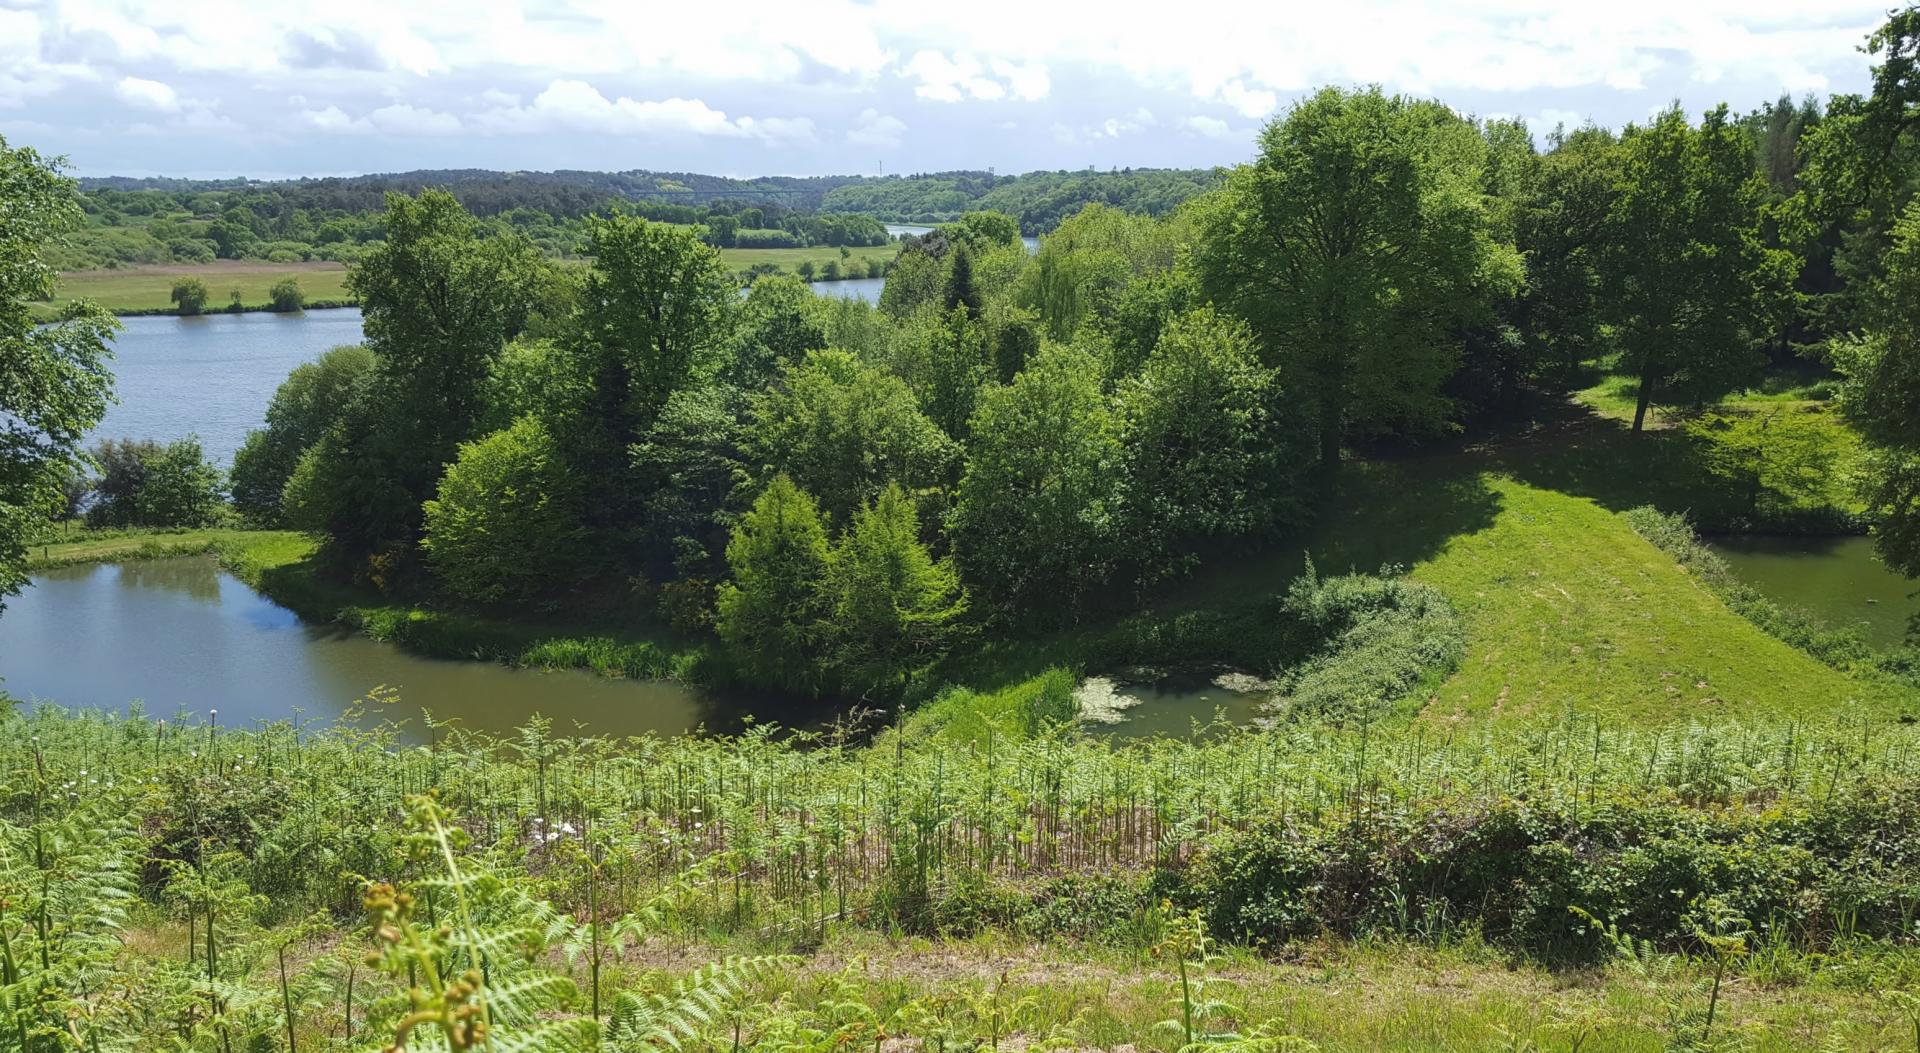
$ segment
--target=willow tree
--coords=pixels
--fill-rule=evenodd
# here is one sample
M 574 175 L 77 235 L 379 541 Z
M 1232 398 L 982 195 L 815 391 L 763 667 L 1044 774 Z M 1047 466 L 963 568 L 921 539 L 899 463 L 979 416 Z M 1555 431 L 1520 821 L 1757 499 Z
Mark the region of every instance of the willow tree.
M 1356 434 L 1435 432 L 1447 426 L 1452 406 L 1441 390 L 1459 360 L 1463 327 L 1485 317 L 1492 301 L 1518 288 L 1522 267 L 1514 248 L 1497 237 L 1482 182 L 1487 146 L 1473 125 L 1439 104 L 1385 95 L 1376 88 L 1353 92 L 1328 88 L 1303 101 L 1262 131 L 1259 159 L 1231 174 L 1225 187 L 1203 203 L 1194 261 L 1205 294 L 1250 325 L 1267 364 L 1284 370 L 1291 388 L 1303 394 L 1315 418 L 1321 462 L 1337 465 L 1343 441 Z
M 1641 432 L 1650 403 L 1660 390 L 1694 404 L 1713 400 L 1749 377 L 1759 366 L 1758 342 L 1773 332 L 1788 305 L 1797 263 L 1791 252 L 1768 248 L 1762 240 L 1766 183 L 1756 167 L 1751 139 L 1729 120 L 1725 105 L 1707 113 L 1697 130 L 1677 107 L 1664 112 L 1647 128 L 1631 128 L 1624 134 L 1622 167 L 1609 217 L 1602 316 L 1613 325 L 1625 368 L 1640 383 L 1632 431 Z
M 54 324 L 40 325 L 30 311 L 30 302 L 52 297 L 55 273 L 45 258 L 48 247 L 84 222 L 74 183 L 59 174 L 56 165 L 29 148 L 10 148 L 0 136 L 0 603 L 23 587 L 26 534 L 47 512 L 61 505 L 63 486 L 84 464 L 81 441 L 103 416 L 111 393 L 108 340 L 117 327 L 109 313 L 87 302 L 74 305 Z

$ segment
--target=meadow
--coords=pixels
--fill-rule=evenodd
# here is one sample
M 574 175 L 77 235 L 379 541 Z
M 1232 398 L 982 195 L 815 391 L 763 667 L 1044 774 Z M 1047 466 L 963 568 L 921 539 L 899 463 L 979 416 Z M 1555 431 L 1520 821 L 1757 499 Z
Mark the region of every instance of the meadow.
M 66 272 L 60 275 L 56 299 L 32 305 L 38 318 L 55 318 L 61 305 L 72 299 L 90 299 L 116 314 L 172 313 L 176 308 L 169 296 L 175 281 L 198 277 L 210 291 L 209 311 L 225 309 L 236 300 L 247 310 L 271 310 L 270 288 L 286 277 L 297 279 L 310 305 L 340 305 L 354 302 L 346 287 L 347 265 L 326 261 L 275 263 L 260 261 L 222 260 L 203 264 L 149 264 Z M 847 270 L 849 277 L 867 277 L 872 265 L 887 266 L 898 252 L 895 246 L 857 247 L 844 250 L 827 245 L 803 248 L 721 249 L 718 254 L 727 267 L 737 271 L 772 268 L 775 273 L 798 273 L 802 264 L 810 264 L 820 276 L 831 263 Z

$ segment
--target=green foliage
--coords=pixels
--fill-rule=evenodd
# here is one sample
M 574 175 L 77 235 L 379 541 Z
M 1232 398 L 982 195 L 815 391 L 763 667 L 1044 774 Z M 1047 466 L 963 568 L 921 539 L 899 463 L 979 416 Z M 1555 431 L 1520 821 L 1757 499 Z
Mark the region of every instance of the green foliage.
M 801 280 L 786 276 L 774 276 L 755 281 L 750 288 L 735 330 L 733 360 L 722 373 L 725 380 L 748 391 L 765 387 L 779 371 L 798 363 L 808 352 L 827 348 L 827 337 L 819 317 L 818 298 Z
M 971 423 L 970 457 L 958 487 L 949 528 L 964 576 L 974 591 L 1007 616 L 1035 616 L 1072 610 L 1115 562 L 1114 523 L 1121 510 L 1119 428 L 1100 390 L 1098 365 L 1086 352 L 1055 346 L 1046 348 L 1010 385 L 984 388 Z
M 1460 360 L 1459 328 L 1485 316 L 1493 300 L 1519 288 L 1522 262 L 1497 228 L 1482 181 L 1487 148 L 1477 129 L 1438 104 L 1385 96 L 1377 89 L 1349 92 L 1328 88 L 1312 96 L 1264 130 L 1257 163 L 1237 170 L 1203 209 L 1194 259 L 1203 288 L 1214 301 L 1250 324 L 1268 364 L 1278 366 L 1315 413 L 1322 463 L 1335 464 L 1347 438 L 1389 432 L 1432 434 L 1448 425 L 1452 408 L 1440 389 Z
M 1633 430 L 1640 431 L 1655 392 L 1665 386 L 1676 400 L 1698 404 L 1715 398 L 1751 379 L 1758 365 L 1754 348 L 1781 320 L 1797 262 L 1788 251 L 1766 248 L 1761 239 L 1765 185 L 1755 168 L 1752 147 L 1722 106 L 1706 114 L 1697 131 L 1677 107 L 1664 112 L 1647 128 L 1629 128 L 1622 142 L 1621 170 L 1608 219 L 1603 316 L 1614 328 L 1627 370 L 1641 380 Z
M 828 579 L 833 623 L 839 646 L 834 661 L 850 684 L 890 688 L 944 651 L 968 605 L 951 561 L 935 561 L 920 540 L 920 527 L 912 502 L 897 484 L 888 484 L 874 500 L 857 508 L 842 539 L 832 550 Z
M 93 459 L 103 472 L 94 487 L 96 499 L 86 512 L 90 526 L 202 527 L 217 520 L 225 503 L 221 471 L 207 460 L 197 439 L 191 437 L 163 445 L 151 441 L 103 440 L 93 449 Z
M 1095 203 L 1088 205 L 1062 223 L 1058 230 L 1044 238 L 1031 266 L 1022 273 L 1017 294 L 1021 303 L 1037 312 L 1051 339 L 1070 341 L 1089 318 L 1102 319 L 1112 313 L 1133 283 L 1165 272 L 1173 266 L 1177 240 L 1170 224 L 1155 222 Z M 1139 349 L 1142 356 L 1150 341 Z
M 1707 414 L 1690 420 L 1685 427 L 1701 448 L 1706 471 L 1728 483 L 1744 496 L 1747 517 L 1756 519 L 1772 509 L 1763 509 L 1763 503 L 1772 502 L 1791 507 L 1804 504 L 1819 505 L 1832 496 L 1834 477 L 1843 469 L 1849 450 L 1845 435 L 1825 419 L 1822 408 L 1769 407 L 1748 412 Z
M 580 481 L 565 462 L 551 434 L 539 420 L 528 415 L 507 428 L 464 445 L 440 482 L 436 499 L 426 501 L 424 546 L 433 569 L 452 594 L 479 603 L 520 602 L 532 599 L 577 575 L 584 558 Z
M 775 473 L 786 473 L 807 492 L 817 496 L 821 508 L 834 523 L 847 524 L 856 509 L 894 483 L 912 490 L 949 483 L 960 450 L 920 409 L 906 383 L 893 373 L 863 363 L 844 351 L 816 350 L 787 368 L 780 382 L 754 398 L 749 445 L 756 460 Z
M 1246 327 L 1202 308 L 1175 317 L 1160 336 L 1139 375 L 1122 383 L 1117 398 L 1127 478 L 1126 532 L 1145 577 L 1180 573 L 1197 563 L 1199 550 L 1212 542 L 1257 534 L 1302 521 L 1307 505 L 1302 469 L 1312 461 L 1311 435 L 1284 398 L 1274 372 L 1259 365 Z
M 32 528 L 60 505 L 64 487 L 85 464 L 80 445 L 106 412 L 112 387 L 108 341 L 118 327 L 110 316 L 90 304 L 75 305 L 55 324 L 37 325 L 28 303 L 52 296 L 55 275 L 47 255 L 82 219 L 73 183 L 59 174 L 57 165 L 27 148 L 10 148 L 0 136 L 0 206 L 8 218 L 0 227 L 0 607 L 24 585 L 25 539 Z
M 765 682 L 796 688 L 812 687 L 818 677 L 818 663 L 829 643 L 831 598 L 828 588 L 830 554 L 826 530 L 814 500 L 784 475 L 777 475 L 735 527 L 725 550 L 730 579 L 720 586 L 717 598 L 717 628 L 722 638 L 739 652 L 745 665 Z
M 455 458 L 459 444 L 473 437 L 485 409 L 486 381 L 507 340 L 526 328 L 544 288 L 545 266 L 534 247 L 514 233 L 485 238 L 474 220 L 447 191 L 426 190 L 415 199 L 396 194 L 387 199 L 386 237 L 351 273 L 349 286 L 362 303 L 366 344 L 375 356 L 375 368 L 360 394 L 313 447 L 311 469 L 293 475 L 301 481 L 300 524 L 323 533 L 334 549 L 357 557 L 395 546 L 405 550 L 417 540 L 423 502 L 434 492 L 444 466 Z
M 234 458 L 231 477 L 234 506 L 242 515 L 270 525 L 279 521 L 281 494 L 302 454 L 331 428 L 374 366 L 373 354 L 360 344 L 333 348 L 314 361 L 296 367 L 277 389 L 266 410 L 264 428 L 250 431 Z
M 289 276 L 275 283 L 271 288 L 269 295 L 272 308 L 278 312 L 295 312 L 303 309 L 305 302 L 305 296 L 296 277 Z
M 1458 614 L 1441 591 L 1383 571 L 1380 576 L 1347 575 L 1321 579 L 1309 563 L 1306 574 L 1292 583 L 1282 609 L 1296 638 L 1304 643 L 1305 657 L 1282 673 L 1278 700 L 1290 719 L 1372 722 L 1390 714 L 1396 705 L 1410 700 L 1418 688 L 1434 684 L 1457 665 L 1465 650 L 1465 634 Z
M 1847 418 L 1858 428 L 1870 451 L 1863 475 L 1863 494 L 1876 518 L 1876 544 L 1884 560 L 1910 577 L 1920 577 L 1920 327 L 1920 233 L 1920 200 L 1909 205 L 1896 226 L 1883 277 L 1871 287 L 1870 328 L 1856 339 L 1840 343 L 1834 350 L 1837 363 L 1846 379 L 1841 398 Z
M 191 277 L 178 280 L 171 286 L 170 299 L 176 306 L 177 313 L 188 316 L 201 315 L 210 299 L 210 293 L 204 281 Z

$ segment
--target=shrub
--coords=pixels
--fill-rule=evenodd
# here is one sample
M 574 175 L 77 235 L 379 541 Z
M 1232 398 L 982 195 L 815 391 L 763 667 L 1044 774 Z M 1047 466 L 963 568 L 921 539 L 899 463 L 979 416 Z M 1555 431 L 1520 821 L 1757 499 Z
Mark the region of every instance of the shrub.
M 89 524 L 98 527 L 200 527 L 218 520 L 224 501 L 221 473 L 204 455 L 198 439 L 189 437 L 164 445 L 152 441 L 104 440 L 92 452 L 103 473 L 95 488 L 97 498 L 86 513 Z
M 1393 568 L 1383 568 L 1381 576 L 1351 575 L 1320 579 L 1309 563 L 1307 573 L 1293 583 L 1283 607 L 1299 640 L 1306 641 L 1307 656 L 1282 676 L 1282 693 L 1290 716 L 1376 719 L 1424 680 L 1450 672 L 1464 651 L 1464 635 L 1457 613 L 1439 590 L 1395 576 Z
M 464 599 L 485 603 L 528 600 L 555 588 L 572 584 L 583 557 L 584 530 L 580 525 L 580 495 L 576 479 L 563 462 L 554 439 L 537 419 L 525 416 L 510 427 L 464 445 L 439 484 L 436 498 L 425 503 L 425 547 L 430 565 L 450 592 Z
M 178 314 L 185 316 L 202 315 L 210 298 L 210 293 L 205 283 L 197 278 L 185 278 L 175 282 L 170 293 L 170 299 L 176 306 Z
M 270 303 L 275 312 L 295 312 L 303 309 L 305 301 L 304 294 L 296 278 L 289 276 L 275 283 L 270 289 Z

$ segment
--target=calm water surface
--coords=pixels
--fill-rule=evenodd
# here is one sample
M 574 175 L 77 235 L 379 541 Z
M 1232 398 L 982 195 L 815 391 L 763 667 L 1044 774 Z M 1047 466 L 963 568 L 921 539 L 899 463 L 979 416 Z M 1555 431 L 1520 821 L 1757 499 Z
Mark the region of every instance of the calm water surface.
M 1858 536 L 1829 537 L 1723 536 L 1708 539 L 1710 546 L 1727 561 L 1737 576 L 1777 603 L 1800 608 L 1835 626 L 1861 626 L 1872 642 L 1881 647 L 1899 646 L 1905 635 L 1909 618 L 1920 611 L 1920 600 L 1913 595 L 1920 585 L 1890 570 L 1874 556 L 1872 539 Z
M 223 314 L 197 317 L 149 316 L 122 318 L 124 329 L 114 343 L 117 405 L 111 407 L 93 437 L 151 439 L 164 442 L 197 433 L 210 459 L 227 466 L 248 430 L 261 426 L 270 396 L 296 365 L 311 361 L 331 347 L 362 341 L 361 315 L 357 309 L 330 309 L 288 314 L 263 313 Z
M 201 719 L 214 708 L 225 726 L 294 718 L 334 722 L 377 687 L 391 688 L 399 701 L 365 705 L 356 723 L 404 722 L 403 737 L 420 739 L 422 711 L 481 730 L 509 731 L 535 713 L 551 718 L 558 732 L 582 728 L 596 734 L 685 733 L 702 726 L 730 730 L 736 711 L 681 683 L 606 679 L 584 673 L 517 670 L 491 663 L 429 660 L 339 628 L 311 626 L 254 592 L 204 557 L 62 568 L 42 573 L 0 616 L 0 685 L 18 699 L 54 701 L 64 706 L 120 710 L 137 699 L 151 716 L 167 717 L 184 710 Z

